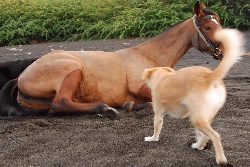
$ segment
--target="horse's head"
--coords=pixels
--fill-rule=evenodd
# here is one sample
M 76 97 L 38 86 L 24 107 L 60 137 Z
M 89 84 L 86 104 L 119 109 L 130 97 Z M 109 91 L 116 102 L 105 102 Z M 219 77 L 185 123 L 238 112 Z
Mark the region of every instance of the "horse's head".
M 199 3 L 199 1 L 197 1 L 194 6 L 194 12 L 195 14 L 192 19 L 197 33 L 193 36 L 192 43 L 194 47 L 202 52 L 204 52 L 209 53 L 209 54 L 214 56 L 215 59 L 219 59 L 221 60 L 223 56 L 222 55 L 223 49 L 220 43 L 215 40 L 214 37 L 215 31 L 222 28 L 222 27 L 220 23 L 220 19 L 217 13 L 208 9 L 206 9 L 206 7 L 203 3 Z

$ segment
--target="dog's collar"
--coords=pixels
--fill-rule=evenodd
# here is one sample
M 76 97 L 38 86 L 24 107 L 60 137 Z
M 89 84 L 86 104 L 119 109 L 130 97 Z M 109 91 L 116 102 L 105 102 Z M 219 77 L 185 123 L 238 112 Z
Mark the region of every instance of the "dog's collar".
M 213 54 L 214 59 L 218 59 L 217 60 L 222 57 L 222 52 L 218 47 L 220 44 L 220 42 L 214 43 L 210 40 L 202 30 L 200 27 L 199 22 L 200 21 L 206 19 L 214 19 L 214 16 L 212 15 L 207 15 L 201 18 L 197 19 L 196 15 L 192 16 L 193 22 L 198 34 L 198 44 L 200 47 L 199 38 L 200 36 L 206 44 L 206 45 L 212 49 L 213 49 L 214 53 Z

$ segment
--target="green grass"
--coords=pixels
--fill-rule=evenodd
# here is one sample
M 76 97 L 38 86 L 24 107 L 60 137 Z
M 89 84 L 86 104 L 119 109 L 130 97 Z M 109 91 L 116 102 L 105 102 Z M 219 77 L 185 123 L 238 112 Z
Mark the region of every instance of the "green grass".
M 12 45 L 28 43 L 32 40 L 36 40 L 40 42 L 47 41 L 69 41 L 97 39 L 120 38 L 139 37 L 148 37 L 153 36 L 173 25 L 192 16 L 193 14 L 193 6 L 196 1 L 170 0 L 81 0 L 2 0 L 0 3 L 0 45 Z M 206 0 L 205 3 L 208 8 L 217 11 L 222 20 L 222 25 L 226 27 L 232 27 L 246 30 L 250 30 L 250 22 L 249 18 L 250 12 L 250 5 L 245 1 L 241 0 L 232 3 L 227 0 L 217 2 L 217 0 Z

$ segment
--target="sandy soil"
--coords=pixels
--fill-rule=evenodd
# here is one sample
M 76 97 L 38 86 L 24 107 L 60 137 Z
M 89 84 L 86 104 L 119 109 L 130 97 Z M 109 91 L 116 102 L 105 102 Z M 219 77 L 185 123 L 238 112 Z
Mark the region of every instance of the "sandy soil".
M 190 145 L 194 140 L 194 136 L 193 129 L 188 120 L 178 120 L 170 118 L 166 116 L 159 142 L 144 142 L 144 137 L 153 134 L 153 110 L 150 108 L 135 112 L 125 113 L 121 110 L 123 117 L 119 120 L 110 120 L 101 118 L 96 115 L 66 116 L 57 116 L 27 117 L 6 119 L 1 116 L 0 123 L 0 166 L 6 167 L 9 166 L 27 167 L 32 166 L 63 167 L 67 166 L 82 167 L 82 166 L 91 167 L 131 166 L 142 167 L 149 166 L 156 167 L 160 166 L 187 167 L 206 167 L 216 166 L 214 149 L 210 142 L 206 150 L 202 151 L 198 151 L 191 149 Z M 213 126 L 221 135 L 225 153 L 230 163 L 236 167 L 245 167 L 250 166 L 250 70 L 250 57 L 245 56 L 242 61 L 235 65 L 225 79 L 228 92 L 228 96 L 225 105 L 214 120 Z M 108 40 L 104 41 L 100 40 L 92 41 L 64 43 L 49 43 L 7 47 L 0 47 L 0 62 L 11 60 L 23 59 L 33 57 L 39 57 L 49 52 L 53 49 L 76 50 L 98 50 L 111 51 L 126 47 L 130 47 L 146 40 L 147 39 L 129 39 L 127 40 Z M 200 65 L 214 68 L 218 65 L 218 61 L 214 60 L 210 56 L 191 49 L 176 66 L 177 69 L 193 65 Z M 248 40 L 247 47 L 250 52 L 250 32 L 245 32 Z

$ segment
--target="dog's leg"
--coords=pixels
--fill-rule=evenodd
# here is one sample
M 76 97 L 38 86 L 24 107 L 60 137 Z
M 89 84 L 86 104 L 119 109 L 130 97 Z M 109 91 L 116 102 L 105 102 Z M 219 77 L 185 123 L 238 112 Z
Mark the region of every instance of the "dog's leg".
M 211 128 L 209 121 L 204 120 L 200 119 L 193 119 L 194 126 L 203 133 L 209 136 L 211 139 L 213 143 L 214 149 L 215 147 L 216 157 L 216 162 L 219 164 L 223 164 L 223 165 L 227 164 L 227 160 L 224 154 L 223 148 L 221 142 L 221 138 L 219 134 Z
M 145 141 L 158 141 L 159 139 L 159 134 L 160 134 L 163 123 L 164 111 L 163 112 L 160 110 L 156 111 L 158 110 L 155 111 L 154 122 L 154 132 L 153 136 L 149 137 L 145 137 Z
M 206 135 L 199 131 L 200 130 L 195 129 L 196 139 L 196 143 L 193 143 L 191 147 L 194 149 L 203 150 L 206 144 L 210 138 Z

